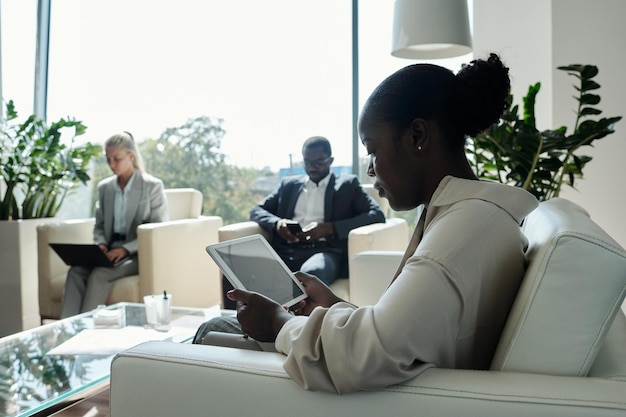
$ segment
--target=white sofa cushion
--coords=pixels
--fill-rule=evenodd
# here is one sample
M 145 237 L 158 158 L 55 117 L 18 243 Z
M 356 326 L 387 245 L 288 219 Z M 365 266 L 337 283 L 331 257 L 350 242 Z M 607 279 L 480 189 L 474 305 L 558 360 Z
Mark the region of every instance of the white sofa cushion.
M 474 417 L 526 417 L 530 416 L 553 417 L 613 417 L 626 415 L 625 383 L 609 380 L 514 373 L 432 368 L 405 383 L 391 386 L 384 390 L 340 395 L 304 390 L 283 371 L 284 354 L 214 346 L 194 345 L 154 341 L 141 344 L 116 356 L 111 364 L 110 416 L 215 416 L 224 417 L 251 414 L 262 416 L 295 415 L 299 417 L 342 416 L 369 417 L 391 416 L 396 417 L 446 417 L 451 416 Z
M 612 238 L 590 219 L 588 213 L 580 207 L 566 199 L 556 198 L 543 203 L 525 219 L 523 230 L 529 240 L 529 266 L 506 324 L 492 363 L 492 370 L 527 372 L 569 376 L 586 376 L 626 295 L 626 252 Z
M 613 323 L 606 336 L 595 361 L 588 374 L 589 377 L 612 379 L 626 382 L 626 316 L 624 311 L 618 311 Z

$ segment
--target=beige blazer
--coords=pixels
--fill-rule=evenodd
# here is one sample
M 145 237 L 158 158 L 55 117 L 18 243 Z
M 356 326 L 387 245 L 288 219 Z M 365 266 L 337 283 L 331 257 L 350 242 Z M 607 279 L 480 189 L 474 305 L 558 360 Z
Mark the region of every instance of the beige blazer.
M 519 226 L 523 218 L 537 206 L 537 201 L 531 194 L 521 189 L 500 184 L 446 177 L 441 182 L 427 207 L 422 238 L 411 252 L 400 273 L 375 305 L 357 307 L 347 303 L 338 303 L 329 308 L 316 307 L 309 317 L 298 316 L 286 322 L 278 334 L 275 345 L 278 351 L 288 354 L 283 367 L 293 379 L 307 389 L 344 393 L 359 390 L 376 390 L 408 380 L 430 367 L 486 369 L 525 270 L 525 252 L 527 241 Z

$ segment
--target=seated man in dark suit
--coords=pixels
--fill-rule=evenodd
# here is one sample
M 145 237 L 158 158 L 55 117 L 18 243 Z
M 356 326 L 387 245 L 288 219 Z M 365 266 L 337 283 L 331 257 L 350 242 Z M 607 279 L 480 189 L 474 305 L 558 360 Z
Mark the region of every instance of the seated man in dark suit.
M 326 138 L 315 136 L 306 140 L 302 149 L 304 167 L 307 175 L 294 176 L 285 178 L 277 189 L 251 210 L 249 219 L 256 222 L 271 235 L 270 242 L 291 270 L 305 272 L 315 275 L 328 285 L 341 276 L 347 276 L 347 241 L 349 232 L 353 229 L 364 225 L 386 221 L 376 201 L 364 190 L 356 176 L 344 174 L 336 175 L 329 170 L 333 160 L 331 146 Z M 302 232 L 291 233 L 287 225 L 287 220 L 296 220 L 302 228 Z
M 336 175 L 329 170 L 333 160 L 331 146 L 325 137 L 314 136 L 305 141 L 302 149 L 304 166 L 307 175 L 294 176 L 285 178 L 274 193 L 269 195 L 250 211 L 250 219 L 256 222 L 271 235 L 270 242 L 289 268 L 293 271 L 302 271 L 316 276 L 328 285 L 348 273 L 347 244 L 348 234 L 352 229 L 369 224 L 384 222 L 385 218 L 378 204 L 362 187 L 356 176 L 344 174 Z M 242 333 L 236 317 L 219 317 L 203 324 L 199 329 L 194 339 L 194 343 L 201 343 L 205 335 L 212 330 L 231 333 Z M 290 233 L 287 223 L 294 219 L 301 226 L 302 232 Z M 235 304 L 224 296 L 224 308 L 235 308 Z M 233 287 L 224 279 L 224 293 Z

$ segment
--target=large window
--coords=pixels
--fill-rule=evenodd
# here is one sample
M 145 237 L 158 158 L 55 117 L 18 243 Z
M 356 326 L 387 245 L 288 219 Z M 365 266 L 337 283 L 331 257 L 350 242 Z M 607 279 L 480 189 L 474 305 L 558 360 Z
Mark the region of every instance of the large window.
M 37 22 L 37 0 L 0 0 L 1 9 L 0 16 L 2 66 L 1 70 L 2 80 L 2 95 L 4 100 L 14 99 L 17 110 L 22 117 L 31 114 L 33 110 L 34 84 Z
M 228 0 L 52 0 L 51 15 L 47 119 L 71 116 L 83 121 L 89 128 L 81 140 L 101 143 L 111 134 L 123 130 L 131 131 L 139 141 L 157 137 L 167 128 L 179 126 L 189 119 L 204 115 L 223 119 L 226 132 L 220 148 L 232 165 L 278 170 L 301 158 L 300 147 L 305 138 L 314 135 L 325 135 L 333 144 L 336 165 L 351 166 L 353 150 L 352 109 L 352 2 L 348 0 Z M 2 28 L 5 99 L 14 99 L 23 116 L 32 111 L 36 23 L 36 1 L 2 0 Z M 394 71 L 415 62 L 390 56 L 393 0 L 360 0 L 359 5 L 359 100 L 360 106 L 379 82 Z M 65 217 L 91 216 L 90 199 L 82 195 L 75 211 Z M 470 57 L 436 61 L 455 70 Z
M 277 168 L 289 165 L 289 154 L 300 155 L 300 145 L 307 137 L 318 134 L 327 136 L 334 142 L 338 163 L 347 163 L 350 159 L 350 3 L 333 0 L 306 1 L 278 0 L 261 1 L 253 0 L 224 1 L 188 0 L 166 1 L 142 0 L 54 0 L 52 10 L 48 117 L 53 118 L 68 114 L 78 117 L 90 127 L 86 139 L 99 142 L 118 130 L 129 130 L 139 139 L 157 137 L 165 128 L 181 125 L 189 118 L 205 115 L 223 118 L 226 132 L 221 148 L 233 164 Z

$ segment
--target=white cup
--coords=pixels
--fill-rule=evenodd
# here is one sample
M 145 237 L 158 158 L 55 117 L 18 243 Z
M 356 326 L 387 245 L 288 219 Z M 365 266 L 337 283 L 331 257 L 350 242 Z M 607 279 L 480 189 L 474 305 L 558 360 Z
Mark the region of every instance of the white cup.
M 172 295 L 168 293 L 165 297 L 163 294 L 155 294 L 144 296 L 144 300 L 147 326 L 161 331 L 168 331 L 170 328 L 171 313 L 172 299 Z
M 144 301 L 146 317 L 146 321 L 147 327 L 155 327 L 157 323 L 156 308 L 156 298 L 160 296 L 157 295 L 147 295 L 143 297 Z
M 169 331 L 170 329 L 172 298 L 171 294 L 167 294 L 166 298 L 162 295 L 157 297 L 155 300 L 156 312 L 156 324 L 155 329 L 161 331 Z

